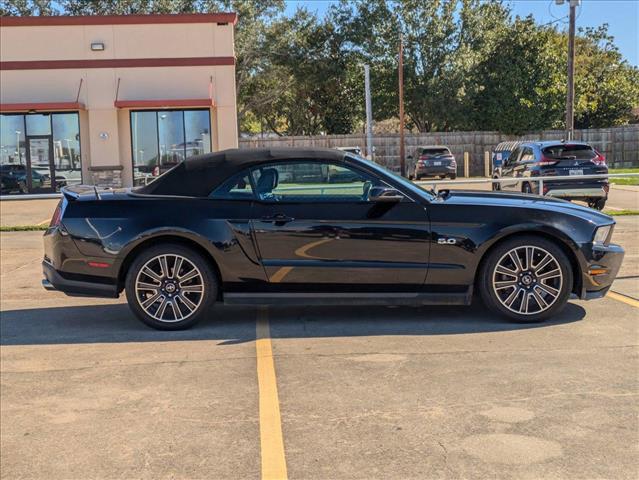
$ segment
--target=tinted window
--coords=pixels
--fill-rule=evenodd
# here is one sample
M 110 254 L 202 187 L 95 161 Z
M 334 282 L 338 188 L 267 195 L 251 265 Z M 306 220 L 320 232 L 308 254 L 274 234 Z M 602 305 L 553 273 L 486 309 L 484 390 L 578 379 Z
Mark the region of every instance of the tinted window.
M 307 201 L 311 202 L 334 201 L 364 201 L 371 186 L 383 185 L 379 179 L 346 166 L 325 162 L 301 161 L 270 165 L 254 169 L 252 173 L 257 195 L 261 200 L 274 201 Z
M 445 155 L 450 153 L 450 151 L 446 148 L 424 148 L 421 153 L 428 156 L 435 155 Z
M 254 196 L 252 187 L 250 182 L 249 173 L 246 171 L 232 177 L 213 191 L 210 195 L 210 198 L 225 199 L 252 199 Z
M 560 159 L 590 160 L 596 157 L 597 155 L 591 146 L 585 145 L 557 145 L 555 146 L 547 147 L 543 149 L 544 155 L 551 158 Z

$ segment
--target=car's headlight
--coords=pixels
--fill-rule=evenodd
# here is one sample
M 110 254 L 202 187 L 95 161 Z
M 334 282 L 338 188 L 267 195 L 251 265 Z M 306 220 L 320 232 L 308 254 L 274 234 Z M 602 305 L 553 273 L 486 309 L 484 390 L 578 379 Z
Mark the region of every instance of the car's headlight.
M 602 226 L 596 229 L 593 241 L 595 243 L 601 244 L 604 244 L 609 237 L 611 231 L 614 225 L 610 225 Z

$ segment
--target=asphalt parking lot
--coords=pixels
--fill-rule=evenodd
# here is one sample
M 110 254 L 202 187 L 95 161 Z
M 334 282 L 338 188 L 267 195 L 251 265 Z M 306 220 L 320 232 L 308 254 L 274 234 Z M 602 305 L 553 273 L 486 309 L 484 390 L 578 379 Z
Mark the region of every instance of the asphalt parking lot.
M 150 330 L 133 318 L 123 300 L 79 299 L 45 291 L 40 287 L 41 232 L 10 232 L 0 234 L 1 253 L 0 326 L 1 345 L 0 446 L 2 478 L 239 478 L 276 477 L 330 479 L 415 478 L 637 478 L 639 425 L 639 217 L 619 217 L 614 240 L 626 248 L 627 256 L 614 288 L 620 295 L 591 302 L 571 301 L 565 311 L 549 323 L 519 326 L 494 317 L 482 307 L 364 308 L 216 308 L 208 321 L 187 332 L 167 333 Z

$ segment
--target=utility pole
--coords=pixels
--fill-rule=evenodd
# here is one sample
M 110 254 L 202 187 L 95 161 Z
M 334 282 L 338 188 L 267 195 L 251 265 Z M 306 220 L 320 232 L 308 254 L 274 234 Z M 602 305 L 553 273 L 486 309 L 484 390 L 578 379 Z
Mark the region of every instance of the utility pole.
M 373 148 L 372 125 L 372 107 L 370 85 L 370 69 L 368 64 L 364 65 L 365 79 L 365 96 L 366 118 L 366 130 L 367 138 L 366 153 L 369 159 L 373 161 Z
M 405 154 L 404 143 L 404 110 L 403 87 L 403 41 L 402 34 L 400 31 L 399 44 L 399 59 L 398 70 L 399 92 L 399 115 L 400 143 L 399 147 L 400 167 L 401 176 L 406 176 Z
M 568 67 L 567 76 L 566 118 L 565 122 L 566 140 L 572 140 L 574 133 L 574 71 L 575 49 L 575 34 L 576 12 L 576 7 L 580 5 L 581 0 L 569 0 L 569 22 L 568 45 L 568 59 L 567 63 Z M 563 4 L 563 0 L 556 0 L 556 4 Z

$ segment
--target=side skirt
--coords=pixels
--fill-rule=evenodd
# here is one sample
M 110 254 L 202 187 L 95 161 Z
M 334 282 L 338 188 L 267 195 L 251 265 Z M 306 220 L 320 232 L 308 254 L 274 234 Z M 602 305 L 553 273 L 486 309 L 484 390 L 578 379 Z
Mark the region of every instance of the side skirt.
M 470 286 L 465 292 L 445 293 L 438 292 L 434 293 L 415 292 L 371 293 L 224 293 L 224 304 L 231 305 L 357 305 L 378 305 L 382 306 L 395 305 L 407 305 L 411 306 L 430 305 L 471 305 L 474 287 Z

